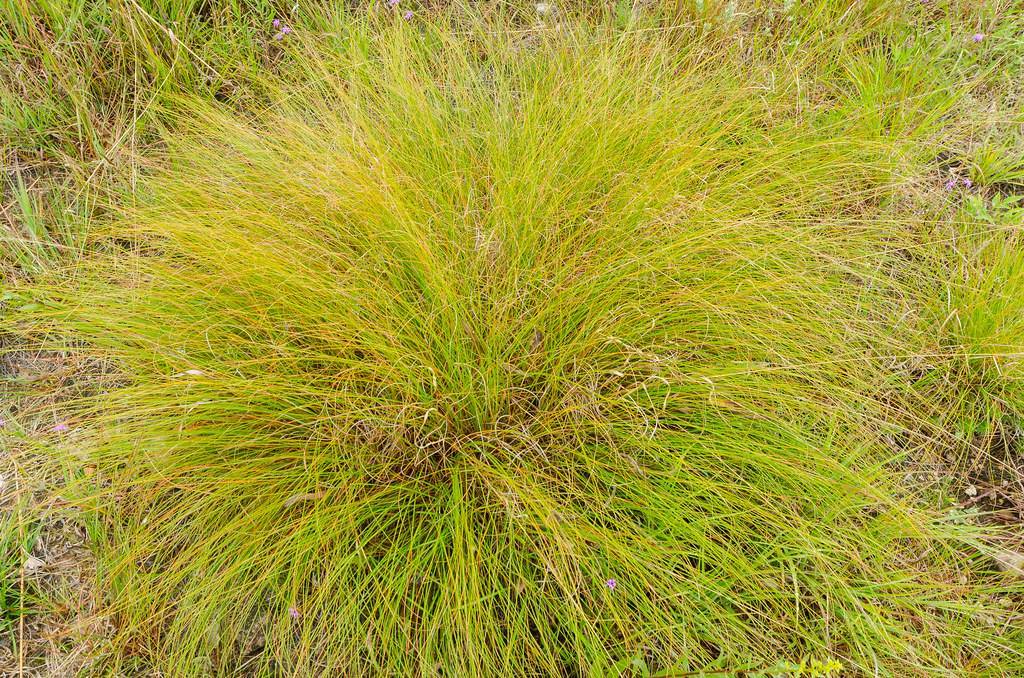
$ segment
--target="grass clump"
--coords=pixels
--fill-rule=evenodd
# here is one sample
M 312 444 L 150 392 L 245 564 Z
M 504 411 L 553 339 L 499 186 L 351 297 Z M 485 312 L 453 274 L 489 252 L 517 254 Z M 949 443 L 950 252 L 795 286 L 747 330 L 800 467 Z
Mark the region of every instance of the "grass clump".
M 938 327 L 939 353 L 946 357 L 927 378 L 935 386 L 928 395 L 951 421 L 959 421 L 952 428 L 969 440 L 986 440 L 993 437 L 999 442 L 1012 442 L 1024 418 L 1024 374 L 1021 361 L 1024 356 L 1024 257 L 1017 225 L 1024 214 L 1017 197 L 996 197 L 988 204 L 971 195 L 957 214 L 952 234 L 946 238 L 945 270 L 933 295 L 931 327 Z
M 886 213 L 890 192 L 936 122 L 936 104 L 892 81 L 890 115 L 879 119 L 865 80 L 804 83 L 780 61 L 756 64 L 678 43 L 665 31 L 612 31 L 566 24 L 524 40 L 520 31 L 452 31 L 387 18 L 345 23 L 326 46 L 293 42 L 294 67 L 266 89 L 279 92 L 277 103 L 248 117 L 196 99 L 181 101 L 164 162 L 150 173 L 89 257 L 25 311 L 48 341 L 112 366 L 111 377 L 74 403 L 70 426 L 103 487 L 95 500 L 107 524 L 100 558 L 123 648 L 174 675 L 284 674 L 602 675 L 629 670 L 758 669 L 784 660 L 837 659 L 855 671 L 895 674 L 1021 664 L 1020 635 L 990 598 L 1010 588 L 984 580 L 961 550 L 977 533 L 912 507 L 892 480 L 891 356 L 907 350 L 893 315 L 906 310 L 891 267 L 903 224 Z M 855 75 L 878 54 L 868 48 L 831 72 Z

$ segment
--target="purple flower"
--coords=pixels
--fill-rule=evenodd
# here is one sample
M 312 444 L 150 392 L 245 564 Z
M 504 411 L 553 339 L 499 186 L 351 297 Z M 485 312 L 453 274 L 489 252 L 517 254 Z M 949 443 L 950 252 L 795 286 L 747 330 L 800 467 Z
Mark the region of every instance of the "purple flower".
M 610 590 L 614 590 L 616 588 L 617 584 L 617 580 L 613 578 L 609 578 L 605 583 L 605 584 Z
M 275 18 L 272 22 L 272 24 L 273 28 L 278 29 L 280 26 L 280 19 Z
M 293 32 L 290 26 L 286 24 L 281 27 L 281 29 L 278 33 L 274 35 L 274 40 L 281 40 L 284 36 L 289 34 Z
M 403 14 L 403 19 L 407 21 L 412 19 L 414 14 L 410 9 Z
M 972 180 L 968 178 L 964 178 L 962 184 L 967 188 L 971 188 L 973 184 Z
M 281 32 L 286 35 L 292 33 L 292 30 L 290 26 L 286 25 L 282 27 Z
M 401 0 L 388 0 L 388 3 L 387 3 L 390 8 L 394 8 L 398 6 L 400 1 Z
M 292 619 L 297 619 L 301 616 L 297 608 L 293 606 L 290 606 L 288 612 Z
M 984 38 L 985 37 L 983 33 L 977 33 L 972 36 L 972 38 L 973 42 L 978 43 L 980 43 Z
M 952 179 L 947 180 L 944 185 L 946 190 L 951 191 L 955 187 L 957 182 L 955 178 L 950 178 Z
M 68 424 L 64 422 L 60 422 L 52 427 L 52 432 L 66 432 L 70 430 L 70 428 Z

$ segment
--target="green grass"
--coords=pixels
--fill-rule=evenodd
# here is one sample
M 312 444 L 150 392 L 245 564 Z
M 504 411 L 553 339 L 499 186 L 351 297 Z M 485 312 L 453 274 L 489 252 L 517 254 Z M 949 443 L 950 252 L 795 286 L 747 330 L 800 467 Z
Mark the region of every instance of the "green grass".
M 0 498 L 4 499 L 5 509 L 0 518 L 0 640 L 13 657 L 21 656 L 19 648 L 22 638 L 24 618 L 33 611 L 37 598 L 32 583 L 26 582 L 24 566 L 38 536 L 39 525 L 24 525 L 25 507 L 11 491 L 9 487 L 4 487 Z M 11 481 L 5 477 L 5 485 Z
M 949 246 L 954 256 L 942 253 L 948 265 L 934 290 L 929 328 L 937 328 L 940 352 L 946 356 L 945 363 L 929 376 L 940 386 L 936 391 L 925 391 L 946 409 L 946 425 L 968 436 L 999 433 L 1001 438 L 1012 439 L 1024 416 L 1024 374 L 1021 361 L 1024 356 L 1024 252 L 1017 227 L 1024 212 L 1020 205 L 1020 197 L 996 197 L 987 204 L 975 196 L 970 196 L 957 216 Z
M 815 662 L 860 675 L 1011 675 L 1024 670 L 1020 582 L 992 571 L 990 530 L 936 511 L 926 490 L 902 484 L 906 464 L 959 449 L 950 429 L 978 420 L 1010 429 L 1020 421 L 1024 266 L 1012 198 L 994 197 L 1020 174 L 1005 134 L 946 166 L 992 194 L 942 190 L 932 165 L 967 133 L 962 110 L 1020 54 L 994 6 L 920 27 L 933 10 L 884 2 L 849 13 L 846 3 L 815 2 L 790 17 L 768 4 L 736 18 L 723 9 L 572 14 L 545 19 L 500 9 L 417 10 L 411 22 L 381 8 L 349 13 L 311 10 L 284 41 L 267 37 L 271 6 L 225 3 L 200 22 L 194 6 L 170 2 L 92 10 L 90 3 L 50 5 L 49 31 L 108 28 L 113 51 L 94 41 L 47 44 L 19 6 L 4 17 L 20 31 L 8 46 L 23 65 L 81 57 L 106 66 L 93 77 L 29 81 L 34 97 L 4 99 L 9 136 L 20 149 L 42 144 L 44 160 L 17 170 L 9 187 L 18 216 L 5 257 L 13 278 L 1 310 L 20 343 L 96 367 L 50 390 L 71 430 L 43 434 L 62 462 L 96 469 L 64 492 L 88 510 L 104 612 L 116 628 L 103 657 L 107 672 L 158 671 L 167 675 L 677 675 L 700 671 L 789 673 L 779 662 Z M 969 42 L 975 30 L 1003 43 Z M 31 188 L 49 170 L 45 194 Z

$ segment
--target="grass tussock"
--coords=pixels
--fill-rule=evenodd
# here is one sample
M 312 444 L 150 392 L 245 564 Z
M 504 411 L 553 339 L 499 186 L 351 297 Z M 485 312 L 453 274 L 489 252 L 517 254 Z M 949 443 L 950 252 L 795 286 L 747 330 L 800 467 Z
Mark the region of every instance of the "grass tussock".
M 1013 589 L 981 575 L 964 550 L 979 534 L 917 507 L 893 479 L 894 445 L 914 405 L 891 365 L 913 348 L 898 322 L 910 299 L 894 269 L 908 235 L 890 200 L 956 93 L 929 94 L 928 78 L 870 46 L 838 58 L 825 79 L 802 80 L 785 53 L 753 61 L 672 40 L 671 31 L 610 31 L 571 24 L 524 39 L 520 31 L 452 31 L 386 19 L 349 22 L 323 46 L 294 39 L 292 70 L 264 85 L 277 102 L 248 116 L 193 99 L 180 100 L 164 157 L 70 277 L 38 288 L 37 305 L 24 310 L 37 337 L 111 366 L 110 377 L 74 401 L 69 427 L 102 489 L 91 498 L 105 522 L 102 570 L 123 647 L 174 675 L 283 674 L 612 675 L 628 670 L 758 669 L 782 659 L 836 658 L 852 671 L 898 675 L 1022 667 L 1021 634 L 992 599 Z M 984 328 L 1005 307 L 979 304 L 957 327 L 995 343 L 1020 324 Z

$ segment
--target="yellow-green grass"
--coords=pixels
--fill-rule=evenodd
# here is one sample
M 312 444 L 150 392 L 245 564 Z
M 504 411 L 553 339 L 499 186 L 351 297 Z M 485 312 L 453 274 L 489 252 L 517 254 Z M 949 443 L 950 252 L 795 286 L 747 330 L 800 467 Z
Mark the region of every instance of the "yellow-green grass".
M 25 618 L 32 610 L 37 600 L 30 584 L 25 581 L 23 566 L 25 554 L 32 551 L 38 531 L 38 526 L 22 524 L 23 509 L 11 488 L 0 486 L 0 498 L 3 502 L 4 511 L 0 516 L 0 644 L 0 651 L 9 656 L 18 656 L 18 646 Z M 5 485 L 11 482 L 4 478 Z
M 970 441 L 1013 442 L 1024 419 L 1024 253 L 1019 226 L 1024 213 L 1018 197 L 996 197 L 987 204 L 976 196 L 969 196 L 945 230 L 931 233 L 944 244 L 930 263 L 937 272 L 924 307 L 931 311 L 925 316 L 926 330 L 934 334 L 940 359 L 933 366 L 917 387 L 940 413 L 941 427 Z
M 927 60 L 926 38 L 890 48 L 840 24 L 804 44 L 750 54 L 713 36 L 697 41 L 660 27 L 574 22 L 531 32 L 461 14 L 457 31 L 442 18 L 372 14 L 339 20 L 330 36 L 290 36 L 287 66 L 255 84 L 270 102 L 243 112 L 194 96 L 164 98 L 165 148 L 94 232 L 89 257 L 47 274 L 9 300 L 26 340 L 106 365 L 68 405 L 67 430 L 52 440 L 95 471 L 80 490 L 103 522 L 98 547 L 108 611 L 118 630 L 113 672 L 139 662 L 170 675 L 314 674 L 571 675 L 764 669 L 783 659 L 837 659 L 851 673 L 900 675 L 1024 671 L 1018 585 L 987 572 L 981 529 L 942 519 L 899 484 L 904 446 L 934 425 L 904 361 L 921 353 L 936 280 L 906 254 L 920 251 L 918 222 L 897 206 L 962 88 Z M 999 363 L 976 358 L 1014 344 L 1020 313 L 991 293 L 1022 274 L 1009 249 L 994 266 L 966 269 L 960 297 L 959 333 L 937 348 L 1006 389 Z M 923 259 L 948 261 L 944 242 L 936 242 Z

